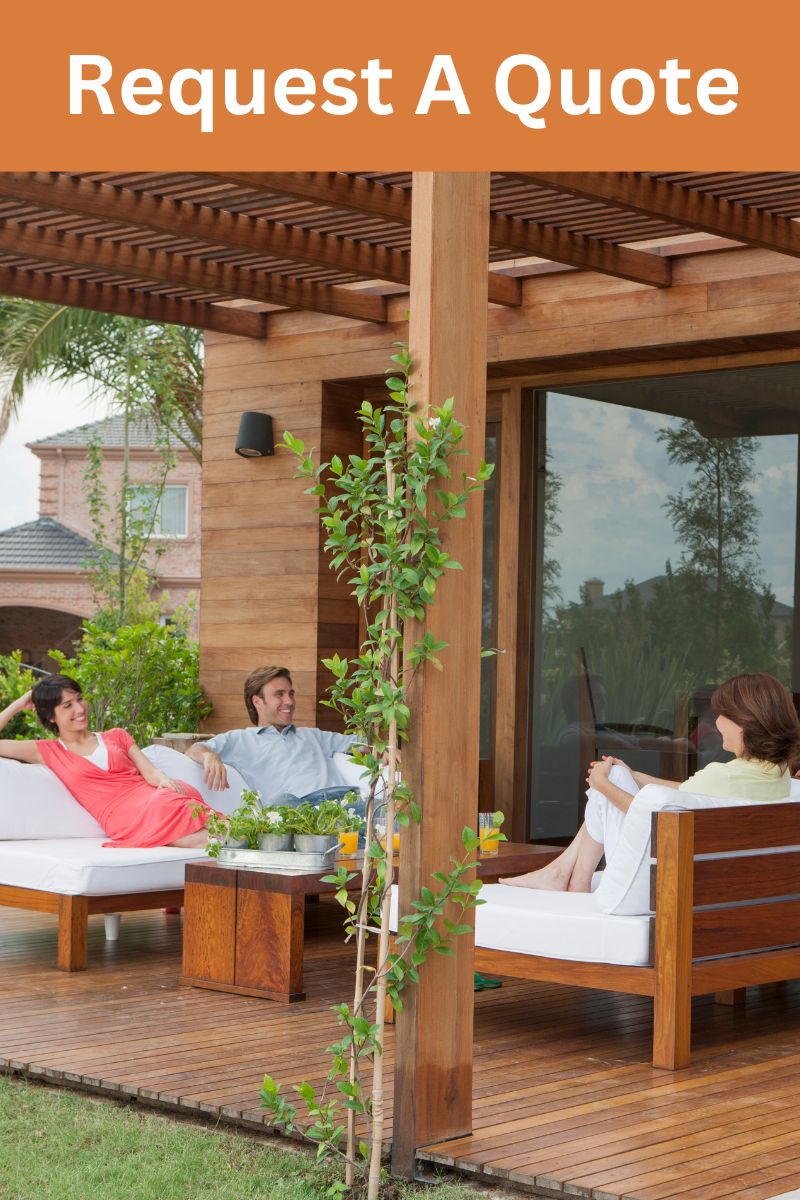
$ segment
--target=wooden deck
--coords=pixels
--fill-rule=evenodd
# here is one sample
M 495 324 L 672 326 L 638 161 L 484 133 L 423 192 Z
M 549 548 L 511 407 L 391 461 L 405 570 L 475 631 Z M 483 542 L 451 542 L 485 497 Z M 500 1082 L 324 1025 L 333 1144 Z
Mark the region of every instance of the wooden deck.
M 504 1180 L 540 1195 L 590 1197 L 594 1200 L 766 1200 L 800 1188 L 800 983 L 750 991 L 746 1012 L 699 1001 L 695 1009 L 693 1066 L 674 1075 L 649 1067 L 650 1006 L 648 1000 L 510 980 L 501 991 L 477 995 L 473 1137 L 431 1148 L 425 1157 L 494 1181 Z M 336 909 L 326 902 L 307 909 L 307 1003 L 294 1006 L 179 987 L 181 918 L 157 912 L 125 915 L 120 943 L 104 943 L 101 918 L 90 919 L 90 971 L 72 976 L 55 970 L 56 928 L 51 916 L 0 910 L 0 1067 L 69 1086 L 82 1086 L 183 1112 L 262 1127 L 257 1094 L 265 1070 L 281 1081 L 322 1080 L 326 1067 L 325 1048 L 338 1029 L 328 1006 L 347 993 L 349 950 L 338 943 Z M 392 1063 L 392 1033 L 388 1034 L 387 1061 Z

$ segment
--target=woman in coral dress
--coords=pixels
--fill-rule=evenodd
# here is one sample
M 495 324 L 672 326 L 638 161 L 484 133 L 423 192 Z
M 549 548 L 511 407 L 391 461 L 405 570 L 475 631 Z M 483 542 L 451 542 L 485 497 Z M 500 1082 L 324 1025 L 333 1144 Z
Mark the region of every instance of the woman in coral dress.
M 59 778 L 80 805 L 87 809 L 111 839 L 105 846 L 134 847 L 174 846 L 203 849 L 207 843 L 206 818 L 211 810 L 194 787 L 165 775 L 148 760 L 128 733 L 122 727 L 96 733 L 88 729 L 88 707 L 78 683 L 64 675 L 50 675 L 0 713 L 0 731 L 19 711 L 35 710 L 41 724 L 59 737 L 34 741 L 0 740 L 0 756 L 44 765 Z M 193 809 L 206 810 L 195 816 Z

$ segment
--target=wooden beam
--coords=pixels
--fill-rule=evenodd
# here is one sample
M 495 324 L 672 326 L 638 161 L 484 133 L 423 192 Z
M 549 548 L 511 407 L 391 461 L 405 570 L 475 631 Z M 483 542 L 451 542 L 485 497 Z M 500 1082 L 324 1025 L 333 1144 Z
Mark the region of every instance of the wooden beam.
M 310 264 L 354 274 L 366 279 L 376 279 L 408 284 L 410 280 L 410 255 L 405 251 L 260 218 L 111 185 L 55 173 L 0 173 L 0 196 L 52 210 L 126 224 L 164 234 L 257 254 Z M 519 305 L 521 293 L 520 280 L 508 276 L 489 275 L 489 300 L 498 304 Z
M 610 242 L 561 229 L 494 213 L 490 225 L 490 239 L 492 244 L 511 248 L 523 254 L 539 256 L 553 261 L 596 271 L 656 287 L 669 287 L 671 280 L 671 261 L 654 253 L 630 249 Z
M 154 295 L 130 288 L 95 283 L 0 265 L 0 293 L 56 304 L 118 314 L 150 321 L 191 326 L 222 333 L 251 338 L 265 338 L 267 315 L 208 303 Z
M 153 281 L 205 291 L 211 294 L 322 312 L 358 320 L 381 322 L 386 321 L 386 303 L 385 298 L 331 286 L 270 275 L 262 272 L 102 239 L 29 226 L 8 221 L 0 226 L 0 253 L 104 271 L 144 281 Z
M 601 272 L 653 286 L 667 287 L 671 280 L 671 263 L 656 254 L 624 248 L 601 240 L 495 213 L 490 215 L 489 239 L 491 244 L 524 254 Z M 410 223 L 411 206 L 407 191 L 393 186 L 340 173 L 283 174 L 279 173 L 224 173 L 212 177 L 273 194 L 277 193 L 329 207 L 350 210 L 404 224 Z
M 275 172 L 237 173 L 211 173 L 208 177 L 254 190 L 287 196 L 327 207 L 349 210 L 404 225 L 410 225 L 412 203 L 410 190 L 338 172 L 279 173 Z
M 422 807 L 422 822 L 403 831 L 400 854 L 400 912 L 406 912 L 436 871 L 447 871 L 451 856 L 461 856 L 461 828 L 476 825 L 478 791 L 482 525 L 482 497 L 471 496 L 465 518 L 446 525 L 442 545 L 468 570 L 446 574 L 424 626 L 411 631 L 414 638 L 430 630 L 450 643 L 442 655 L 444 672 L 422 671 L 411 684 L 409 742 L 404 754 L 404 772 Z M 489 175 L 478 173 L 415 173 L 409 344 L 413 365 L 410 393 L 420 413 L 454 395 L 456 416 L 466 427 L 464 446 L 467 458 L 455 466 L 472 474 L 484 453 L 486 400 L 485 349 L 487 332 L 486 281 L 488 247 Z M 458 936 L 452 958 L 432 954 L 420 973 L 421 983 L 404 994 L 404 1008 L 397 1018 L 393 1159 L 394 1172 L 412 1178 L 416 1149 L 424 1144 L 468 1133 L 471 1127 L 473 1001 L 472 988 L 472 937 Z
M 411 225 L 411 197 L 408 190 L 342 173 L 276 173 L 215 173 L 210 177 L 257 191 L 283 195 L 332 208 L 353 211 L 403 225 Z M 521 286 L 519 280 L 488 271 L 488 299 L 493 303 L 515 306 L 521 303 Z M 407 273 L 399 282 L 408 282 L 410 277 Z M 383 273 L 379 278 L 395 278 Z
M 514 173 L 514 177 L 523 178 L 564 193 L 602 202 L 623 210 L 646 215 L 780 253 L 800 256 L 800 226 L 797 221 L 758 210 L 754 207 L 632 172 L 604 173 Z

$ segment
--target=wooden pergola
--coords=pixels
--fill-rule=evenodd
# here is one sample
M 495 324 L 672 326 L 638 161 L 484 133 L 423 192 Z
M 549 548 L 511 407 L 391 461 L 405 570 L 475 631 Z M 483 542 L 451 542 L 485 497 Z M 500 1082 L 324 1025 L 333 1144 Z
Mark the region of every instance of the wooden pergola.
M 513 356 L 486 344 L 490 312 L 504 312 L 503 327 L 511 330 L 532 281 L 567 271 L 594 272 L 633 284 L 629 300 L 647 314 L 647 296 L 673 287 L 673 263 L 745 246 L 800 258 L 800 174 L 421 174 L 370 174 L 284 174 L 14 173 L 0 176 L 0 291 L 17 296 L 199 327 L 214 333 L 269 343 L 274 323 L 294 309 L 334 318 L 339 339 L 370 326 L 406 333 L 398 311 L 411 310 L 408 339 L 415 367 L 412 383 L 418 405 L 453 394 L 467 431 L 468 465 L 483 455 L 487 375 L 515 379 L 543 366 L 552 376 L 584 367 L 589 353 L 604 367 L 638 361 L 646 338 L 649 363 L 703 356 L 792 351 L 800 346 L 800 275 L 791 276 L 784 296 L 770 294 L 769 317 L 723 325 L 691 320 L 662 342 L 647 328 L 636 347 L 623 333 L 580 353 L 565 339 L 523 338 Z M 478 785 L 480 573 L 472 569 L 448 578 L 433 611 L 436 632 L 451 644 L 445 673 L 431 672 L 415 684 L 414 721 L 404 769 L 423 803 L 424 821 L 401 845 L 402 905 L 458 847 L 461 827 L 474 823 Z M 454 956 L 431 962 L 398 1021 L 394 1157 L 397 1172 L 411 1174 L 417 1147 L 468 1133 L 471 1126 L 472 1017 L 471 948 L 462 938 Z M 461 563 L 481 561 L 481 505 L 447 530 L 448 550 Z

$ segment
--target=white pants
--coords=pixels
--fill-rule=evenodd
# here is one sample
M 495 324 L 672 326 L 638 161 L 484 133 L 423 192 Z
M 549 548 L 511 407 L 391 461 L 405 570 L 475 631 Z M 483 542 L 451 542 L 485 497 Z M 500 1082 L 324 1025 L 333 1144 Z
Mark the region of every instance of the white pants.
M 612 857 L 620 836 L 626 813 L 614 805 L 602 794 L 594 788 L 589 788 L 587 792 L 587 802 L 584 818 L 587 831 L 592 838 L 603 846 L 607 865 Z M 609 781 L 630 794 L 635 796 L 640 790 L 628 768 L 623 766 L 614 765 L 609 775 Z

